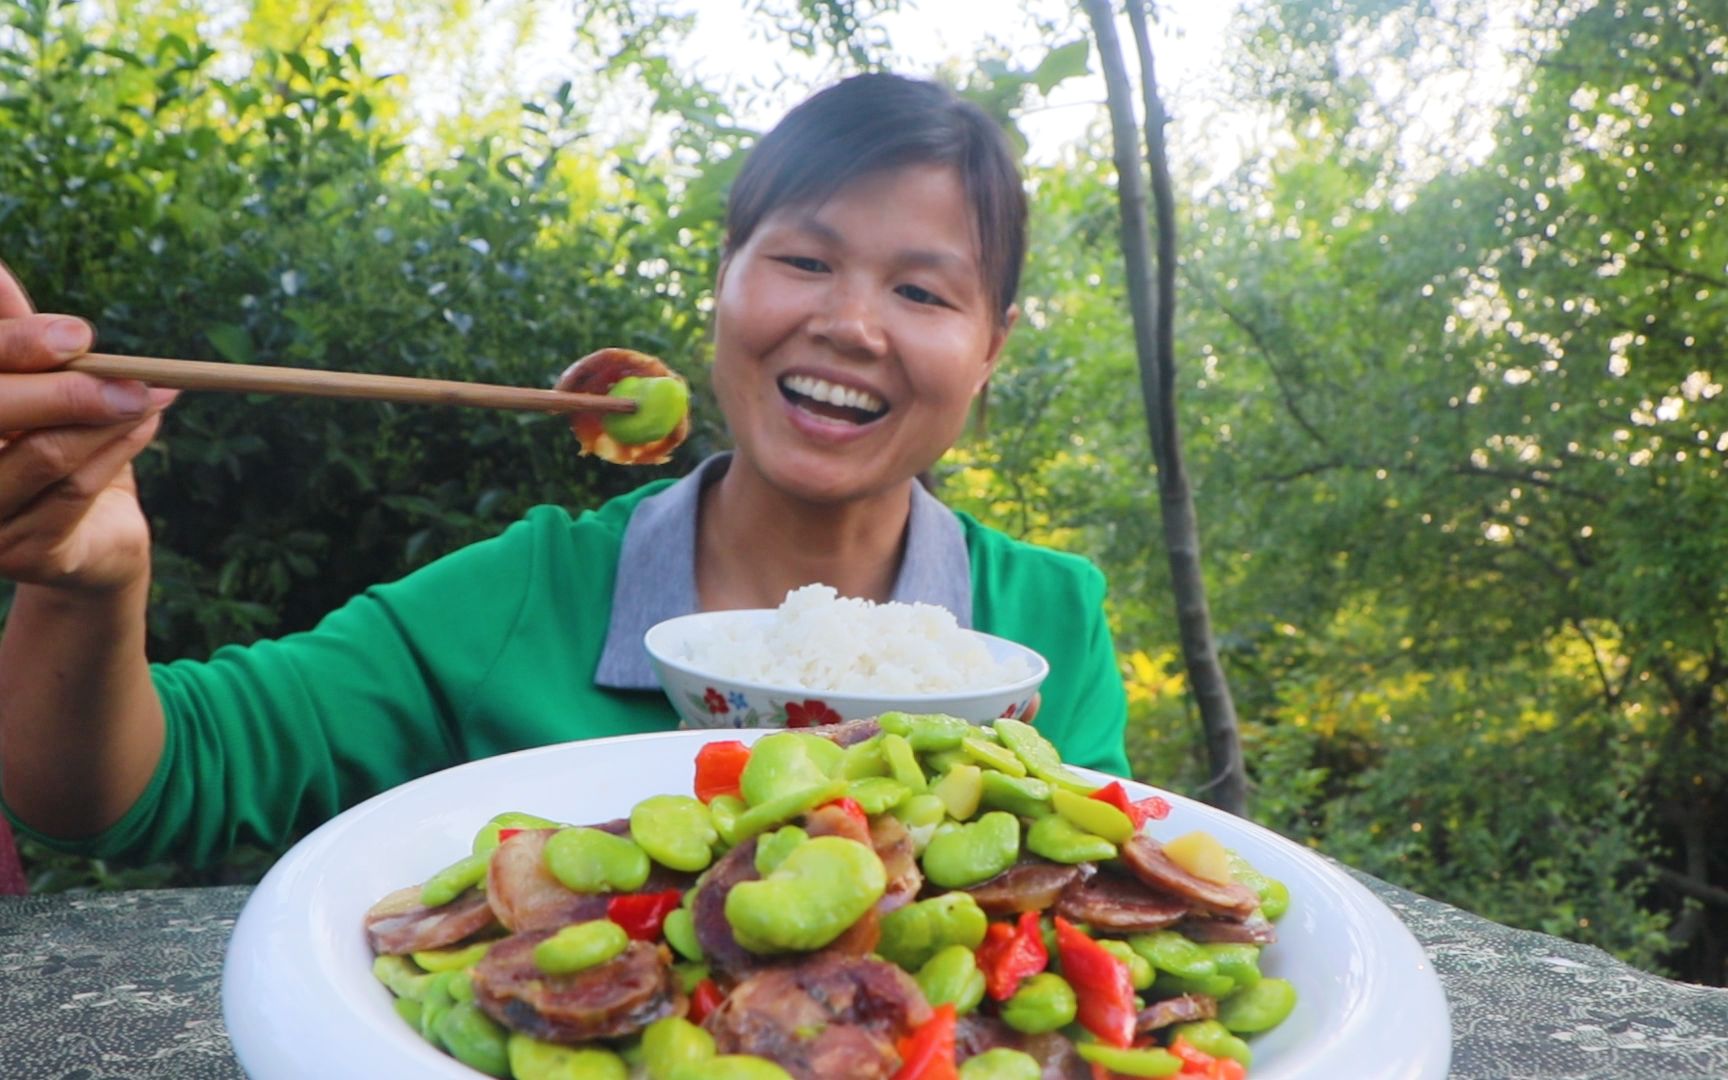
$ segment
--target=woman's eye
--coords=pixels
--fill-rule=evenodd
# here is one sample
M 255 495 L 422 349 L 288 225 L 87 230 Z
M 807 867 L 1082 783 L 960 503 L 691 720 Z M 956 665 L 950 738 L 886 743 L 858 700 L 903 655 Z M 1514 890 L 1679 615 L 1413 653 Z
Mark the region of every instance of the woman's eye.
M 789 255 L 791 256 L 778 256 L 775 260 L 802 271 L 813 273 L 823 273 L 829 269 L 821 260 L 805 256 Z
M 898 287 L 895 291 L 900 295 L 914 303 L 924 305 L 943 306 L 947 303 L 939 296 L 917 285 L 906 284 Z

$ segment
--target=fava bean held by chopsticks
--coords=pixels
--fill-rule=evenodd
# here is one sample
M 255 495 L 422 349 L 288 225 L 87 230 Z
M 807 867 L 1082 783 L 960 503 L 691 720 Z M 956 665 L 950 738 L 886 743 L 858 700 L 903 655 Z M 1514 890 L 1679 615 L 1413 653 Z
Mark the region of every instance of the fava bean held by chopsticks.
M 350 372 L 88 353 L 66 364 L 67 369 L 106 378 L 131 379 L 166 388 L 312 396 L 431 405 L 453 405 L 568 415 L 583 452 L 617 464 L 656 464 L 665 462 L 688 433 L 688 389 L 686 383 L 657 359 L 632 350 L 609 348 L 590 353 L 567 370 L 554 390 Z

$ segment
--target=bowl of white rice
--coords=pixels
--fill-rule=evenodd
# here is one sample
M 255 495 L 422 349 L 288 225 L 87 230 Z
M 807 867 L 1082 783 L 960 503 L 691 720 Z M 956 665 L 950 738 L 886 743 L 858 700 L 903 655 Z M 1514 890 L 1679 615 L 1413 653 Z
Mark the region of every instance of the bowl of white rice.
M 660 622 L 646 633 L 644 643 L 661 683 L 686 728 L 807 727 L 877 716 L 885 712 L 941 713 L 983 724 L 1002 716 L 1023 716 L 1049 670 L 1047 661 L 1033 650 L 1001 638 L 960 627 L 952 613 L 940 606 L 918 603 L 881 603 L 839 596 L 830 586 L 815 584 L 792 591 L 778 608 L 697 613 Z

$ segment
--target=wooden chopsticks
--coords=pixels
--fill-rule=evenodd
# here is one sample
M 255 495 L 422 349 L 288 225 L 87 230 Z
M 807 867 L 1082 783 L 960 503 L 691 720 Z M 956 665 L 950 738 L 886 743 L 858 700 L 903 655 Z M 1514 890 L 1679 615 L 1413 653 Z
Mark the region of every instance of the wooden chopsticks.
M 566 414 L 576 412 L 634 413 L 638 405 L 633 400 L 596 394 L 375 374 L 141 357 L 91 353 L 69 362 L 64 368 L 103 377 L 130 379 L 161 387 L 232 392 L 299 395 Z

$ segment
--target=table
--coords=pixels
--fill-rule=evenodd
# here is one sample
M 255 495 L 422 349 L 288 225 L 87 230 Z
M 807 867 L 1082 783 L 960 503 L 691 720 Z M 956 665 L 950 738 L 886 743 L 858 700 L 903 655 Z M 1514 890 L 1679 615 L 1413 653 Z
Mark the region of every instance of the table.
M 0 898 L 0 1078 L 23 1080 L 93 1080 L 155 1078 L 226 1080 L 241 1077 L 222 1023 L 219 994 L 224 947 L 250 888 L 239 887 Z M 1638 971 L 1591 947 L 1499 925 L 1359 873 L 1355 875 L 1402 918 L 1427 951 L 1445 988 L 1453 1020 L 1453 1076 L 1467 1080 L 1728 1078 L 1728 990 L 1676 983 Z

